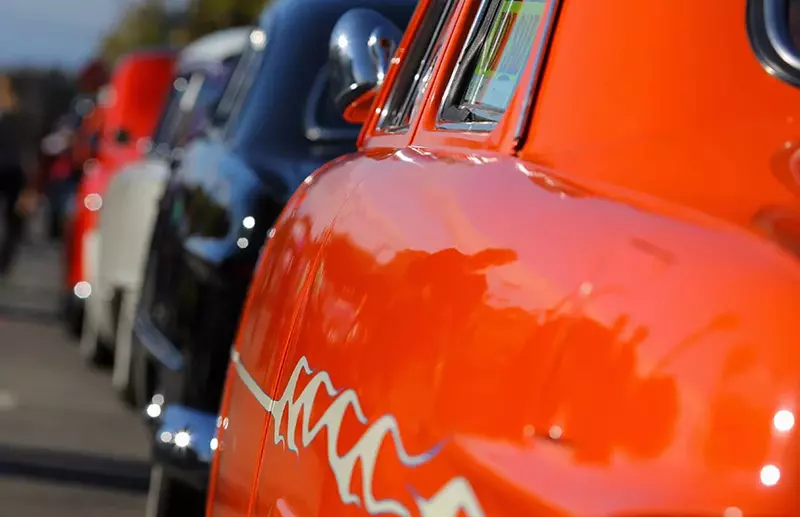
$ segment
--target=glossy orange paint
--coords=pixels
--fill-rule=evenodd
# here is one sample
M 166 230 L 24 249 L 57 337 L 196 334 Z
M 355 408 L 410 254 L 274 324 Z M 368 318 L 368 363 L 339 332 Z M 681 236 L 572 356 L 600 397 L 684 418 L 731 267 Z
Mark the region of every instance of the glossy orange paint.
M 794 420 L 800 401 L 800 334 L 796 313 L 800 309 L 799 90 L 766 73 L 747 42 L 744 0 L 560 2 L 551 39 L 540 28 L 539 41 L 550 46 L 541 67 L 532 53 L 506 115 L 491 132 L 477 134 L 436 129 L 436 113 L 478 2 L 462 0 L 426 92 L 406 134 L 380 134 L 368 120 L 360 152 L 327 165 L 302 186 L 278 221 L 256 272 L 238 335 L 221 418 L 220 442 L 210 485 L 209 515 L 309 516 L 358 515 L 714 516 L 800 515 L 800 453 Z M 388 98 L 385 91 L 378 95 L 375 113 Z M 413 41 L 419 18 L 403 40 Z
M 102 196 L 112 177 L 121 166 L 139 158 L 148 150 L 143 144 L 154 130 L 168 91 L 174 77 L 175 53 L 163 51 L 139 51 L 127 55 L 117 64 L 109 84 L 107 104 L 98 108 L 98 114 L 88 127 L 100 133 L 97 154 L 85 167 L 83 176 L 77 190 L 76 204 L 70 230 L 65 240 L 67 261 L 65 287 L 69 292 L 79 282 L 87 280 L 84 268 L 84 240 L 86 235 L 96 227 L 99 207 L 92 210 L 87 206 L 86 199 L 90 195 Z M 84 146 L 78 152 L 79 158 L 88 159 L 88 149 Z M 118 138 L 121 129 L 128 133 L 124 141 Z

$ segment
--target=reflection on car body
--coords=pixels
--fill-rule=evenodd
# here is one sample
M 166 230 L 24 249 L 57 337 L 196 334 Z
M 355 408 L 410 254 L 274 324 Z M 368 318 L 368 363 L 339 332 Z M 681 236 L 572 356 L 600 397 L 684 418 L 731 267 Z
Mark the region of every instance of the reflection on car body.
M 143 395 L 137 396 L 135 368 L 137 361 L 132 352 L 130 343 L 131 331 L 140 290 L 149 241 L 158 205 L 171 166 L 179 162 L 186 142 L 200 134 L 212 108 L 219 99 L 248 41 L 251 28 L 241 27 L 216 32 L 199 39 L 181 51 L 171 75 L 171 85 L 148 153 L 139 160 L 134 161 L 119 170 L 110 181 L 104 196 L 105 207 L 101 213 L 99 228 L 101 246 L 96 284 L 93 289 L 101 303 L 93 315 L 96 327 L 110 329 L 114 333 L 102 336 L 114 353 L 113 385 L 126 402 L 141 406 Z
M 786 58 L 791 0 L 640 2 L 571 2 L 564 0 L 426 0 L 421 2 L 381 87 L 368 35 L 383 22 L 366 13 L 346 13 L 335 31 L 347 26 L 349 61 L 341 58 L 341 41 L 330 42 L 339 80 L 343 112 L 364 123 L 358 152 L 320 170 L 293 195 L 275 226 L 251 285 L 233 351 L 218 425 L 207 509 L 213 515 L 583 516 L 592 515 L 798 515 L 797 411 L 800 358 L 795 312 L 800 300 L 796 182 L 791 173 L 797 147 L 800 100 L 797 52 Z M 356 64 L 375 71 L 372 77 L 347 73 Z
M 354 151 L 361 125 L 345 121 L 332 104 L 325 67 L 331 30 L 341 14 L 353 7 L 375 7 L 404 28 L 417 0 L 350 0 L 331 2 L 320 0 L 277 0 L 266 7 L 203 136 L 190 142 L 165 188 L 154 228 L 133 335 L 134 349 L 144 352 L 138 383 L 153 397 L 147 411 L 154 416 L 155 436 L 172 436 L 177 414 L 188 421 L 207 422 L 218 413 L 230 349 L 252 274 L 268 231 L 295 189 L 315 170 L 334 158 Z M 170 515 L 186 502 L 174 486 L 188 477 L 196 489 L 204 486 L 194 480 L 195 468 L 177 471 L 170 469 L 152 487 L 152 499 L 158 499 L 159 515 Z

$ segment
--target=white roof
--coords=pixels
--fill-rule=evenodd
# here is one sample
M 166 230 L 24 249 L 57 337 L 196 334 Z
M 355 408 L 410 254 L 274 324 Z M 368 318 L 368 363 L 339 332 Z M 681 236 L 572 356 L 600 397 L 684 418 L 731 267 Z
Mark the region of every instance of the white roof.
M 202 37 L 191 43 L 180 52 L 178 67 L 183 68 L 195 62 L 208 62 L 221 61 L 243 52 L 248 42 L 252 27 L 237 27 L 218 31 Z

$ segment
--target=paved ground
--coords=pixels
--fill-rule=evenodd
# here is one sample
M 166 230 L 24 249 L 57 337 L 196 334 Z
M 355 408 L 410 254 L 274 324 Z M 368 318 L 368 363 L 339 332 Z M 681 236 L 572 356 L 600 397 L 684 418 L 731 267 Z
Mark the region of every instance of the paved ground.
M 0 517 L 143 516 L 148 470 L 147 436 L 139 416 L 124 408 L 112 392 L 108 372 L 93 370 L 86 366 L 57 318 L 58 302 L 57 289 L 60 270 L 58 245 L 46 244 L 34 233 L 33 241 L 25 246 L 12 278 L 0 283 Z

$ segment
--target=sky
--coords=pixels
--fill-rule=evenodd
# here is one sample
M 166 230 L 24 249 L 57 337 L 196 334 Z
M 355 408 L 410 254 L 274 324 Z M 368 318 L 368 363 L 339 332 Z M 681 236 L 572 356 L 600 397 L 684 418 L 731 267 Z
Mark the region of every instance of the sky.
M 0 0 L 0 67 L 21 64 L 66 66 L 72 68 L 79 67 L 91 57 L 100 39 L 116 19 L 129 0 Z

